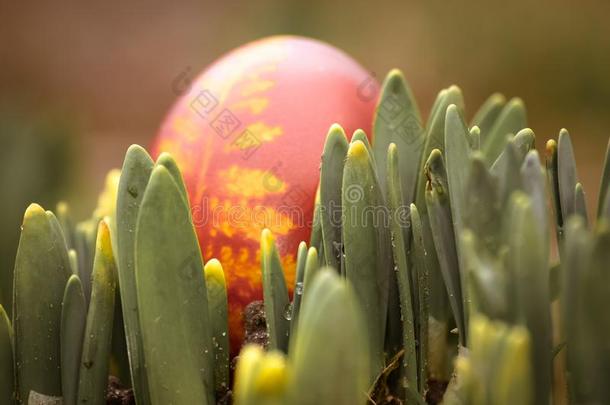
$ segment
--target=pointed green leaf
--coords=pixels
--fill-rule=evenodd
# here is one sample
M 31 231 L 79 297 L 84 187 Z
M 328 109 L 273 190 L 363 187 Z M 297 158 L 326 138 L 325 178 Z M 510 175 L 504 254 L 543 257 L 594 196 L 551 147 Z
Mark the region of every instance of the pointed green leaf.
M 371 380 L 369 362 L 369 354 L 366 336 L 367 331 L 358 301 L 352 288 L 331 269 L 321 270 L 311 284 L 311 299 L 305 302 L 302 309 L 301 325 L 297 334 L 289 356 L 292 368 L 289 381 L 289 403 L 297 405 L 304 404 L 354 404 L 366 402 L 366 391 Z
M 537 228 L 539 222 L 535 220 L 532 200 L 524 194 L 519 192 L 514 195 L 511 200 L 510 219 L 510 252 L 508 260 L 511 274 L 516 283 L 516 298 L 522 321 L 529 331 L 532 337 L 532 362 L 534 374 L 535 394 L 536 403 L 548 403 L 550 398 L 552 370 L 552 329 L 551 325 L 548 262 L 549 248 L 543 231 Z
M 254 394 L 254 387 L 256 379 L 259 373 L 261 363 L 264 356 L 264 351 L 259 345 L 249 344 L 244 346 L 239 355 L 235 373 L 234 393 L 235 397 L 235 403 L 238 405 L 258 405 L 260 400 Z
M 494 319 L 504 320 L 511 319 L 509 308 L 510 304 L 507 292 L 508 288 L 506 277 L 499 267 L 500 263 L 494 259 L 495 252 L 488 253 L 482 249 L 477 249 L 477 243 L 481 243 L 470 229 L 465 229 L 461 234 L 461 246 L 462 250 L 461 267 L 466 275 L 466 288 L 468 288 L 469 298 L 467 305 L 471 313 L 479 313 Z
M 545 238 L 545 245 L 549 244 L 548 229 L 547 198 L 545 176 L 537 150 L 531 150 L 526 156 L 521 168 L 522 183 L 525 191 L 529 196 L 532 202 L 532 208 L 534 212 L 534 216 L 538 224 L 537 228 L 542 234 L 541 236 Z
M 263 352 L 260 347 L 253 345 L 245 348 L 239 356 L 236 374 L 235 395 L 235 403 L 239 404 L 266 405 L 280 405 L 286 403 L 285 397 L 286 393 L 288 374 L 288 369 L 285 356 L 282 352 L 276 351 Z
M 321 221 L 322 237 L 324 245 L 325 264 L 339 270 L 342 250 L 341 231 L 341 188 L 345 158 L 347 153 L 348 145 L 346 136 L 342 128 L 335 123 L 330 129 L 325 143 L 320 172 L 320 217 Z
M 428 371 L 428 330 L 429 308 L 429 297 L 430 293 L 428 267 L 426 260 L 427 256 L 424 245 L 421 220 L 416 205 L 410 204 L 410 215 L 412 235 L 413 242 L 412 247 L 412 257 L 413 269 L 411 272 L 411 280 L 417 280 L 417 288 L 414 290 L 418 292 L 417 302 L 416 325 L 417 346 L 418 354 L 418 373 L 419 391 L 422 395 L 426 390 Z
M 228 306 L 226 284 L 224 272 L 220 262 L 216 259 L 212 259 L 205 264 L 204 269 L 206 285 L 208 291 L 209 309 L 209 314 L 212 331 L 212 339 L 214 350 L 214 371 L 216 392 L 224 393 L 229 387 L 229 357 L 230 353 L 228 323 Z
M 144 368 L 143 351 L 138 313 L 138 308 L 134 261 L 135 261 L 135 242 L 136 222 L 140 206 L 154 163 L 146 151 L 138 145 L 131 145 L 127 151 L 122 169 L 117 196 L 116 220 L 117 224 L 117 250 L 116 254 L 123 316 L 128 349 L 132 383 L 135 398 L 137 402 L 146 404 L 150 403 L 146 373 Z
M 481 142 L 484 142 L 489 135 L 493 126 L 500 115 L 506 103 L 505 97 L 499 93 L 494 93 L 483 103 L 472 119 L 471 126 L 476 126 L 480 128 L 481 134 Z
M 511 134 L 515 134 L 527 126 L 526 110 L 522 100 L 518 98 L 513 98 L 506 104 L 493 126 L 489 131 L 488 135 L 484 134 L 485 139 L 482 149 L 489 164 L 493 163 L 501 153 L 507 141 L 507 135 Z
M 266 353 L 261 362 L 258 375 L 254 382 L 255 393 L 262 398 L 261 405 L 278 405 L 286 403 L 285 398 L 287 386 L 288 374 L 288 370 L 286 356 L 283 352 L 277 351 L 270 351 Z
M 482 247 L 495 254 L 500 246 L 501 226 L 502 222 L 501 209 L 498 193 L 498 187 L 496 179 L 491 176 L 484 160 L 484 156 L 479 152 L 475 152 L 471 157 L 469 167 L 469 176 L 465 194 L 466 200 L 464 205 L 463 218 L 465 226 L 469 228 L 479 237 Z
M 500 203 L 505 208 L 508 201 L 514 191 L 519 190 L 523 188 L 520 170 L 525 153 L 522 155 L 517 146 L 514 138 L 511 138 L 505 145 L 501 156 L 490 169 L 491 174 L 497 177 Z
M 269 337 L 269 348 L 273 350 L 280 350 L 287 353 L 290 324 L 289 320 L 291 312 L 289 297 L 282 266 L 273 236 L 268 229 L 263 229 L 261 237 L 261 242 L 263 291 L 265 312 Z
M 426 179 L 424 170 L 426 162 L 431 153 L 434 149 L 445 150 L 445 121 L 447 108 L 454 103 L 460 111 L 464 111 L 464 103 L 461 90 L 456 86 L 452 86 L 440 93 L 434 106 L 426 129 L 426 142 L 420 160 L 419 178 L 417 182 L 416 197 L 415 203 L 418 208 L 424 224 L 424 230 L 427 226 L 427 208 L 425 200 Z
M 306 262 L 305 266 L 304 275 L 304 301 L 305 299 L 305 292 L 309 287 L 312 281 L 320 268 L 319 263 L 318 257 L 318 253 L 315 247 L 310 247 L 307 252 Z
M 115 304 L 116 274 L 116 267 L 111 245 L 110 230 L 105 220 L 99 224 L 92 280 L 92 294 L 87 316 L 79 375 L 78 396 L 78 402 L 99 405 L 105 404 L 105 396 L 108 380 L 108 371 L 111 352 L 111 342 Z
M 56 217 L 53 212 L 47 211 L 46 213 L 52 230 L 54 234 L 54 238 L 59 241 L 61 246 L 57 246 L 62 251 L 68 252 L 68 247 L 66 243 L 66 238 L 62 229 L 61 225 Z M 72 269 L 70 266 L 70 273 Z
M 534 146 L 535 136 L 532 130 L 528 128 L 520 130 L 514 137 L 509 136 L 509 142 L 512 142 L 515 147 L 516 155 L 518 157 L 517 161 L 522 161 L 526 155 Z M 509 157 L 505 147 L 500 155 L 492 165 L 490 170 L 493 174 L 503 169 L 500 169 L 506 165 L 506 161 Z
M 445 150 L 447 183 L 454 230 L 456 231 L 455 240 L 458 240 L 459 235 L 463 228 L 463 215 L 466 196 L 466 186 L 468 178 L 469 162 L 471 151 L 468 141 L 469 133 L 463 118 L 457 106 L 452 104 L 447 109 L 445 123 Z
M 81 282 L 77 275 L 72 275 L 69 279 L 66 285 L 62 302 L 61 323 L 60 339 L 61 343 L 61 374 L 62 388 L 64 404 L 69 405 L 76 405 L 78 396 L 79 372 L 81 365 L 81 358 L 87 314 L 87 306 Z
M 411 90 L 402 73 L 395 69 L 389 72 L 382 86 L 382 92 L 376 110 L 373 126 L 373 147 L 374 159 L 377 163 L 377 170 L 381 188 L 385 190 L 386 169 L 385 165 L 386 155 L 390 142 L 395 144 L 401 157 L 398 170 L 402 181 L 402 200 L 409 204 L 414 201 L 415 186 L 417 179 L 421 152 L 425 141 L 425 136 L 419 111 Z
M 479 127 L 475 126 L 474 126 L 469 130 L 468 139 L 470 148 L 474 151 L 474 150 L 478 150 L 480 149 L 481 141 L 481 133 Z
M 563 334 L 566 340 L 566 371 L 570 400 L 575 403 L 582 403 L 589 399 L 592 383 L 595 377 L 589 373 L 589 366 L 592 361 L 592 356 L 597 350 L 591 347 L 591 341 L 587 337 L 587 318 L 591 312 L 586 306 L 586 296 L 591 295 L 595 292 L 586 290 L 586 279 L 590 270 L 589 265 L 594 245 L 594 237 L 587 231 L 582 217 L 576 216 L 566 222 L 565 226 L 564 253 L 561 263 L 562 279 L 562 291 L 560 297 L 561 301 Z
M 360 303 L 364 309 L 366 322 L 369 326 L 369 345 L 372 357 L 371 362 L 374 372 L 382 371 L 384 357 L 384 336 L 386 328 L 389 287 L 389 281 L 393 267 L 387 224 L 387 214 L 384 210 L 383 199 L 377 181 L 370 155 L 364 143 L 357 141 L 350 144 L 344 170 L 342 190 L 342 215 L 345 219 L 342 227 L 345 257 L 345 276 L 352 284 Z
M 16 372 L 19 383 L 19 398 L 26 401 L 32 393 L 55 397 L 61 397 L 60 345 L 61 304 L 66 283 L 71 274 L 70 265 L 63 235 L 58 234 L 53 221 L 53 214 L 46 212 L 38 205 L 32 203 L 25 212 L 15 266 L 14 281 L 14 304 L 15 362 L 18 366 Z
M 385 363 L 388 364 L 402 351 L 404 343 L 403 328 L 403 315 L 401 311 L 400 294 L 398 283 L 398 273 L 392 261 L 393 270 L 388 273 L 388 298 L 384 347 L 385 359 Z M 390 386 L 395 385 L 395 390 L 400 393 L 408 388 L 417 391 L 415 381 L 409 386 L 405 387 L 403 383 L 402 372 L 402 368 L 394 381 L 391 377 L 389 381 Z M 391 218 L 388 218 L 388 237 L 391 241 L 390 226 Z M 388 254 L 392 255 L 391 249 Z
M 426 131 L 426 135 L 427 134 L 427 130 L 430 128 L 432 121 L 436 119 L 437 112 L 440 107 L 441 103 L 444 99 L 446 97 L 447 91 L 449 89 L 442 89 L 437 95 L 434 102 L 430 109 L 429 114 L 427 118 L 425 127 Z
M 291 337 L 295 333 L 297 328 L 304 288 L 304 283 L 308 252 L 306 243 L 303 240 L 299 245 L 297 253 L 296 275 L 295 280 L 295 284 L 293 289 L 294 293 L 293 294 L 292 311 L 290 323 L 290 333 Z
M 575 213 L 575 190 L 578 179 L 574 152 L 569 134 L 567 130 L 563 129 L 560 132 L 557 147 L 557 156 L 558 178 L 560 204 L 563 221 L 567 220 L 571 215 Z
M 374 162 L 374 158 L 371 145 L 367 136 L 365 132 L 361 129 L 356 129 L 358 130 L 355 130 L 350 140 L 350 144 L 352 144 L 356 142 L 357 141 L 361 141 L 366 147 L 367 151 L 368 151 L 372 161 Z
M 430 300 L 430 337 L 430 348 L 429 353 L 435 355 L 430 360 L 430 373 L 439 378 L 445 378 L 446 372 L 446 332 L 449 310 L 448 297 L 435 247 L 427 211 L 425 191 L 427 181 L 424 168 L 428 157 L 434 148 L 444 150 L 444 138 L 446 110 L 449 105 L 454 104 L 462 111 L 464 110 L 464 103 L 461 91 L 457 86 L 452 86 L 440 92 L 434 104 L 426 126 L 426 145 L 423 150 L 420 162 L 419 178 L 417 182 L 415 204 L 418 208 L 421 219 L 423 237 L 429 274 Z
M 465 346 L 467 339 L 465 327 L 466 321 L 463 301 L 462 282 L 462 277 L 459 266 L 452 215 L 449 200 L 446 172 L 441 152 L 437 148 L 431 153 L 426 165 L 426 169 L 429 180 L 426 193 L 426 201 L 432 233 L 440 266 L 448 293 L 451 306 L 458 328 L 461 345 Z
M 402 201 L 401 180 L 399 170 L 398 147 L 392 142 L 387 150 L 387 199 L 390 212 L 390 226 L 392 241 L 392 252 L 396 268 L 395 268 L 399 291 L 402 326 L 402 346 L 404 347 L 403 366 L 405 370 L 406 386 L 411 386 L 417 391 L 419 387 L 414 310 L 412 288 L 409 265 L 407 259 L 406 245 L 402 227 L 408 228 L 409 224 L 406 222 L 409 214 L 407 207 Z
M 155 165 L 163 165 L 169 172 L 176 183 L 186 203 L 188 204 L 188 195 L 184 181 L 181 173 L 176 162 L 172 156 L 166 152 L 162 152 L 157 159 Z
M 314 210 L 312 222 L 312 227 L 309 246 L 317 249 L 321 249 L 323 244 L 322 238 L 321 217 L 320 187 L 318 186 L 315 197 Z M 321 252 L 322 256 L 325 253 Z
M 580 315 L 584 319 L 583 342 L 585 353 L 576 353 L 587 369 L 583 376 L 587 381 L 591 390 L 590 396 L 582 402 L 597 403 L 609 403 L 610 395 L 606 385 L 609 372 L 608 364 L 610 363 L 610 350 L 606 343 L 610 338 L 610 322 L 607 315 L 604 311 L 592 311 L 591 308 L 600 308 L 607 302 L 607 298 L 610 294 L 610 276 L 608 270 L 608 263 L 610 263 L 610 228 L 608 222 L 600 222 L 593 230 L 593 236 L 594 240 L 589 263 L 586 268 L 582 265 L 580 272 L 584 282 L 582 307 L 583 311 Z
M 448 404 L 481 405 L 489 404 L 508 405 L 517 404 L 530 405 L 534 404 L 533 400 L 532 367 L 530 363 L 531 347 L 529 335 L 525 328 L 518 326 L 509 326 L 501 322 L 493 322 L 478 314 L 472 318 L 469 331 L 473 341 L 468 351 L 461 351 L 456 362 L 456 375 L 449 388 L 443 402 Z
M 578 182 L 575 187 L 574 195 L 575 199 L 574 206 L 574 214 L 582 216 L 586 223 L 588 223 L 588 216 L 586 204 L 586 200 L 584 190 L 582 184 Z
M 141 203 L 137 221 L 135 247 L 135 277 L 137 288 L 138 309 L 148 385 L 152 404 L 183 403 L 213 404 L 214 400 L 214 381 L 213 350 L 206 285 L 199 246 L 188 207 L 185 203 L 181 192 L 168 170 L 163 165 L 157 165 L 153 170 Z
M 559 189 L 558 160 L 557 142 L 552 139 L 547 141 L 546 146 L 546 167 L 547 179 L 549 186 L 551 205 L 553 209 L 556 229 L 556 233 L 558 244 L 558 249 L 561 257 L 561 255 L 563 248 L 563 236 L 564 218 L 562 217 L 560 196 Z
M 79 275 L 78 262 L 78 257 L 77 252 L 73 249 L 68 250 L 68 254 L 70 265 L 71 270 L 73 275 Z

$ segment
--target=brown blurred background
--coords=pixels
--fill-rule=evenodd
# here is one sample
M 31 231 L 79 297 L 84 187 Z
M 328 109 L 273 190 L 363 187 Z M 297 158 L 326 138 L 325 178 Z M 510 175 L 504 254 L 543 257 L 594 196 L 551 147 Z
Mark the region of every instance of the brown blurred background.
M 278 0 L 255 1 L 172 2 L 155 0 L 120 2 L 1 2 L 0 9 L 0 173 L 1 207 L 0 267 L 13 260 L 22 212 L 30 201 L 39 201 L 51 209 L 61 195 L 67 198 L 81 216 L 91 209 L 107 169 L 119 166 L 126 148 L 131 143 L 148 144 L 175 98 L 174 83 L 184 72 L 195 74 L 226 51 L 251 40 L 278 33 L 300 34 L 322 39 L 347 51 L 381 79 L 391 67 L 402 68 L 411 84 L 425 116 L 439 88 L 456 83 L 464 90 L 469 115 L 493 90 L 525 99 L 531 126 L 537 134 L 539 148 L 562 127 L 568 128 L 573 136 L 581 176 L 591 206 L 597 195 L 597 181 L 610 126 L 610 23 L 610 2 L 600 0 L 539 2 L 515 0 L 509 2 L 432 0 L 423 2 L 321 1 L 298 2 Z

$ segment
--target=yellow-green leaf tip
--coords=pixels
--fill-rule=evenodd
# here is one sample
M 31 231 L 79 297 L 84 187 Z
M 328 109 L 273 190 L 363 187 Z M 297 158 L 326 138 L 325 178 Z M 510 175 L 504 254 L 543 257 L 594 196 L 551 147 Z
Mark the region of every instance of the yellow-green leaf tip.
M 284 356 L 278 352 L 270 352 L 262 359 L 259 371 L 254 384 L 254 389 L 258 392 L 266 396 L 275 396 L 283 392 L 285 388 L 287 377 L 286 362 Z
M 163 153 L 162 151 L 157 160 L 157 162 L 167 160 L 173 160 L 173 158 L 171 154 L 167 152 L 164 151 Z
M 217 284 L 225 285 L 225 278 L 223 269 L 221 264 L 219 260 L 212 258 L 205 264 L 204 269 L 205 278 L 207 283 L 213 282 Z
M 260 346 L 252 344 L 247 344 L 241 351 L 239 356 L 235 374 L 235 381 L 234 388 L 238 399 L 242 395 L 247 394 L 246 390 L 250 384 L 254 373 L 264 354 L 263 350 Z
M 522 99 L 517 97 L 516 97 L 512 99 L 511 99 L 509 103 L 511 104 L 511 107 L 517 107 L 523 109 L 525 108 L 525 105 Z
M 457 105 L 453 104 L 450 104 L 447 108 L 447 114 L 452 113 L 450 114 L 455 114 L 459 113 L 459 111 Z
M 96 246 L 107 259 L 112 259 L 113 255 L 110 232 L 110 228 L 109 227 L 106 218 L 105 220 L 100 221 L 98 226 L 98 230 L 96 242 Z
M 555 153 L 557 149 L 557 142 L 553 139 L 549 139 L 546 143 L 545 147 L 546 153 L 548 157 L 552 157 Z
M 362 141 L 358 140 L 352 143 L 351 143 L 348 149 L 348 158 L 364 158 L 366 157 L 368 153 L 367 149 L 365 145 Z
M 274 245 L 274 239 L 272 234 L 270 230 L 266 228 L 262 230 L 261 239 L 261 249 L 263 253 L 271 251 L 271 250 Z
M 337 123 L 333 123 L 330 127 L 328 133 L 335 133 L 335 132 L 344 134 L 344 130 L 341 125 Z
M 384 86 L 386 88 L 393 93 L 399 93 L 405 87 L 406 83 L 404 76 L 401 70 L 397 69 L 392 69 L 388 74 L 385 81 Z
M 24 217 L 24 221 L 35 216 L 40 215 L 45 215 L 45 211 L 39 204 L 33 203 L 28 206 L 28 207 L 25 212 Z
M 452 92 L 459 93 L 461 94 L 462 92 L 460 87 L 456 85 L 451 85 L 447 90 L 447 92 Z
M 495 93 L 491 95 L 490 98 L 494 103 L 504 103 L 506 102 L 506 98 L 503 94 L 499 93 Z

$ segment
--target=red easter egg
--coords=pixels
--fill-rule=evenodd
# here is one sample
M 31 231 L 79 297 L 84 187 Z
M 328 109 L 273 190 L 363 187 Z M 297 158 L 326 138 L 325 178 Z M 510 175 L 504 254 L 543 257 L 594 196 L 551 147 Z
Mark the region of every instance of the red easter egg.
M 275 236 L 289 288 L 293 287 L 296 256 L 299 241 L 309 241 L 316 189 L 319 181 L 320 158 L 327 132 L 332 123 L 340 123 L 349 135 L 359 127 L 370 133 L 379 84 L 364 68 L 343 52 L 321 41 L 291 36 L 277 36 L 256 41 L 236 49 L 209 66 L 192 84 L 173 107 L 162 125 L 153 147 L 154 157 L 166 150 L 174 157 L 182 170 L 204 259 L 218 258 L 224 267 L 228 290 L 231 348 L 233 355 L 239 350 L 243 337 L 242 311 L 250 301 L 262 299 L 260 260 L 260 236 L 263 228 L 268 227 Z

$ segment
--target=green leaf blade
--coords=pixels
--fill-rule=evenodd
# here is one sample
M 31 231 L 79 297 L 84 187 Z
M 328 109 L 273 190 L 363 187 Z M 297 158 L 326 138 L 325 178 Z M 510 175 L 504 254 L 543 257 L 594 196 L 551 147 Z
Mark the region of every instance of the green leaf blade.
M 115 304 L 116 282 L 116 266 L 111 245 L 110 230 L 105 220 L 99 224 L 92 280 L 92 293 L 86 323 L 79 376 L 78 397 L 78 402 L 99 405 L 103 405 L 105 401 L 105 394 L 107 386 Z
M 324 257 L 326 265 L 330 266 L 336 269 L 340 269 L 341 251 L 342 244 L 340 216 L 341 214 L 341 188 L 345 158 L 347 153 L 348 145 L 346 136 L 342 128 L 335 123 L 330 129 L 324 147 L 320 172 L 320 218 L 321 222 L 322 238 L 324 245 Z
M 409 214 L 406 210 L 407 206 L 402 202 L 401 181 L 399 170 L 398 147 L 392 142 L 387 150 L 387 199 L 390 212 L 390 226 L 392 241 L 392 249 L 399 292 L 402 327 L 402 344 L 404 348 L 403 363 L 407 384 L 418 390 L 419 384 L 418 365 L 416 347 L 415 321 L 411 278 L 406 249 L 406 245 L 402 226 L 406 227 L 409 225 L 399 222 L 401 218 L 407 218 Z M 402 210 L 406 211 L 404 216 Z
M 265 312 L 267 323 L 267 329 L 269 336 L 269 348 L 273 350 L 280 350 L 287 353 L 288 347 L 288 341 L 290 326 L 290 317 L 291 311 L 289 297 L 282 266 L 273 236 L 268 229 L 263 229 L 261 237 L 261 242 L 263 290 Z
M 77 403 L 78 394 L 79 374 L 81 363 L 81 358 L 87 315 L 87 305 L 84 294 L 82 285 L 77 275 L 72 275 L 67 282 L 62 302 L 61 325 L 60 339 L 61 341 L 61 373 L 63 400 L 66 405 L 72 405 Z
M 296 405 L 326 403 L 351 405 L 366 402 L 366 391 L 371 380 L 369 363 L 369 357 L 364 319 L 354 292 L 347 283 L 338 276 L 334 270 L 327 268 L 320 271 L 312 282 L 309 301 L 304 302 L 301 323 L 289 356 L 292 370 L 289 382 L 289 403 Z
M 373 126 L 373 148 L 374 159 L 377 163 L 377 172 L 382 190 L 386 190 L 385 182 L 387 177 L 385 164 L 387 151 L 390 144 L 394 143 L 398 149 L 398 153 L 401 158 L 398 169 L 402 180 L 402 200 L 408 204 L 413 203 L 421 154 L 425 140 L 425 135 L 419 110 L 411 90 L 402 73 L 395 69 L 388 73 L 382 86 L 382 92 L 376 110 Z
M 143 148 L 137 145 L 131 145 L 127 151 L 122 169 L 117 196 L 116 218 L 117 226 L 117 250 L 116 254 L 122 307 L 132 383 L 137 403 L 150 404 L 149 392 L 144 362 L 141 332 L 139 323 L 137 293 L 135 274 L 135 242 L 136 224 L 139 210 L 154 164 L 153 160 Z
M 391 254 L 387 232 L 387 225 L 378 223 L 379 219 L 385 220 L 386 216 L 381 211 L 384 206 L 369 152 L 364 143 L 357 141 L 350 145 L 344 170 L 343 181 L 342 215 L 345 220 L 342 227 L 345 257 L 345 276 L 352 284 L 366 316 L 366 321 L 371 331 L 369 345 L 372 354 L 371 365 L 375 373 L 382 370 L 384 359 L 384 345 L 388 306 L 389 284 L 392 269 Z
M 223 393 L 230 387 L 229 378 L 229 358 L 230 352 L 228 322 L 228 304 L 226 282 L 224 272 L 220 262 L 216 259 L 212 259 L 205 264 L 204 269 L 206 285 L 208 291 L 209 309 L 209 315 L 212 331 L 212 337 L 214 349 L 214 362 L 215 388 L 217 393 Z
M 506 139 L 507 135 L 516 133 L 527 126 L 527 120 L 525 107 L 523 101 L 518 98 L 513 98 L 506 104 L 490 130 L 489 135 L 485 135 L 485 140 L 483 144 L 483 151 L 489 164 L 493 163 L 501 153 L 506 143 Z
M 61 305 L 65 286 L 71 273 L 71 269 L 63 235 L 59 234 L 52 220 L 52 214 L 43 210 L 40 206 L 33 204 L 26 210 L 15 266 L 13 323 L 15 336 L 15 355 L 16 373 L 19 384 L 19 398 L 26 401 L 32 392 L 53 397 L 61 397 L 60 349 Z
M 214 400 L 214 371 L 213 352 L 207 293 L 201 254 L 189 210 L 177 185 L 168 170 L 159 164 L 153 170 L 141 203 L 137 221 L 135 247 L 135 276 L 142 341 L 150 397 L 153 404 L 180 403 L 212 404 Z M 169 321 L 174 327 L 168 328 Z

